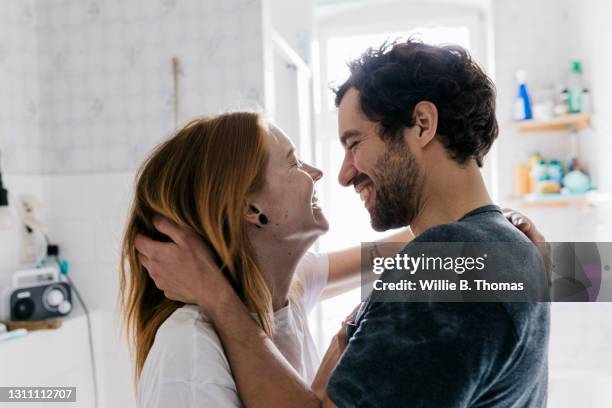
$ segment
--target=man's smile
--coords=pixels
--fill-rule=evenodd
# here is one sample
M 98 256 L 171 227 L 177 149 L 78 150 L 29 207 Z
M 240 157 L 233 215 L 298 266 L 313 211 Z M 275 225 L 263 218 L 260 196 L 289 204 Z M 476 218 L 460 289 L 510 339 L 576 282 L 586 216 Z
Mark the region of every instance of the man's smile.
M 361 173 L 353 179 L 353 183 L 355 190 L 360 196 L 361 199 L 364 203 L 367 209 L 371 206 L 370 198 L 373 196 L 373 189 L 374 185 L 372 180 L 365 173 Z

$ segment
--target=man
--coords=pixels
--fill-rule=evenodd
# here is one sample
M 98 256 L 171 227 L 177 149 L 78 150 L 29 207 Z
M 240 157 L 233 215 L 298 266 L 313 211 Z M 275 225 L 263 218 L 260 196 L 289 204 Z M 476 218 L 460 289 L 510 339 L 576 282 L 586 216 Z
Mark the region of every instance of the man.
M 149 270 L 158 287 L 172 298 L 193 300 L 212 318 L 226 350 L 245 406 L 476 407 L 536 407 L 546 405 L 549 305 L 545 303 L 422 303 L 370 301 L 362 308 L 346 351 L 340 338 L 329 348 L 312 388 L 302 383 L 227 286 L 221 274 L 201 273 L 201 246 L 163 219 L 155 221 L 157 228 L 183 244 L 162 264 Z M 411 255 L 417 242 L 529 242 L 526 238 L 510 225 L 489 197 L 479 169 L 497 134 L 494 85 L 462 48 L 425 45 L 411 40 L 369 51 L 351 65 L 351 76 L 336 92 L 336 104 L 339 109 L 339 132 L 345 155 L 339 178 L 341 185 L 354 187 L 370 214 L 373 228 L 380 231 L 409 225 L 417 239 L 401 252 Z M 518 257 L 509 255 L 503 264 L 505 271 L 521 279 L 539 272 L 537 255 L 527 250 Z M 182 279 L 206 279 L 201 291 L 185 289 Z

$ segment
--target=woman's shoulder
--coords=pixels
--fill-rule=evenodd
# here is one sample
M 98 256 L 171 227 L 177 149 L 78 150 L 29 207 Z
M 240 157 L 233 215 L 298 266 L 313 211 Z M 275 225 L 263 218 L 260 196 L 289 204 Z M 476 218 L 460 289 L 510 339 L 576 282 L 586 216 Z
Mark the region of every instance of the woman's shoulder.
M 222 383 L 233 382 L 228 361 L 223 350 L 222 344 L 214 328 L 210 322 L 197 306 L 187 305 L 175 311 L 161 326 L 156 333 L 155 339 L 145 363 L 145 370 L 151 369 L 163 375 L 162 381 L 189 381 Z

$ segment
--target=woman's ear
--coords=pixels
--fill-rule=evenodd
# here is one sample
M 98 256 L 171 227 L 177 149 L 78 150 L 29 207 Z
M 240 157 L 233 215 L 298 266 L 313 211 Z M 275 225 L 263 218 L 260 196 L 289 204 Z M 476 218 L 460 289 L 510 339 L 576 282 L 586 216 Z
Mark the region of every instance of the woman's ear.
M 261 212 L 257 207 L 256 205 L 248 203 L 245 210 L 245 216 L 244 214 L 245 220 L 246 222 L 253 225 L 258 228 L 261 228 L 259 218 Z

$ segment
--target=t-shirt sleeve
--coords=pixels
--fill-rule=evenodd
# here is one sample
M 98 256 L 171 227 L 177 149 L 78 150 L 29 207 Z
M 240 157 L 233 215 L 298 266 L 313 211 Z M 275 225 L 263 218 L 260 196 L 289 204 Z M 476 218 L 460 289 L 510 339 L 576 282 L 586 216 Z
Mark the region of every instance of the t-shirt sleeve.
M 301 260 L 297 267 L 296 275 L 302 287 L 302 296 L 304 308 L 307 314 L 313 309 L 319 300 L 322 292 L 326 285 L 328 280 L 329 268 L 329 264 L 328 255 L 324 253 L 307 252 Z
M 477 397 L 473 394 L 478 385 L 486 382 L 502 369 L 500 355 L 505 353 L 508 357 L 514 341 L 510 322 L 502 316 L 498 305 L 447 303 L 373 303 L 368 306 L 357 330 L 332 375 L 327 391 L 330 399 L 339 407 L 392 407 L 403 406 L 426 407 L 467 407 Z

